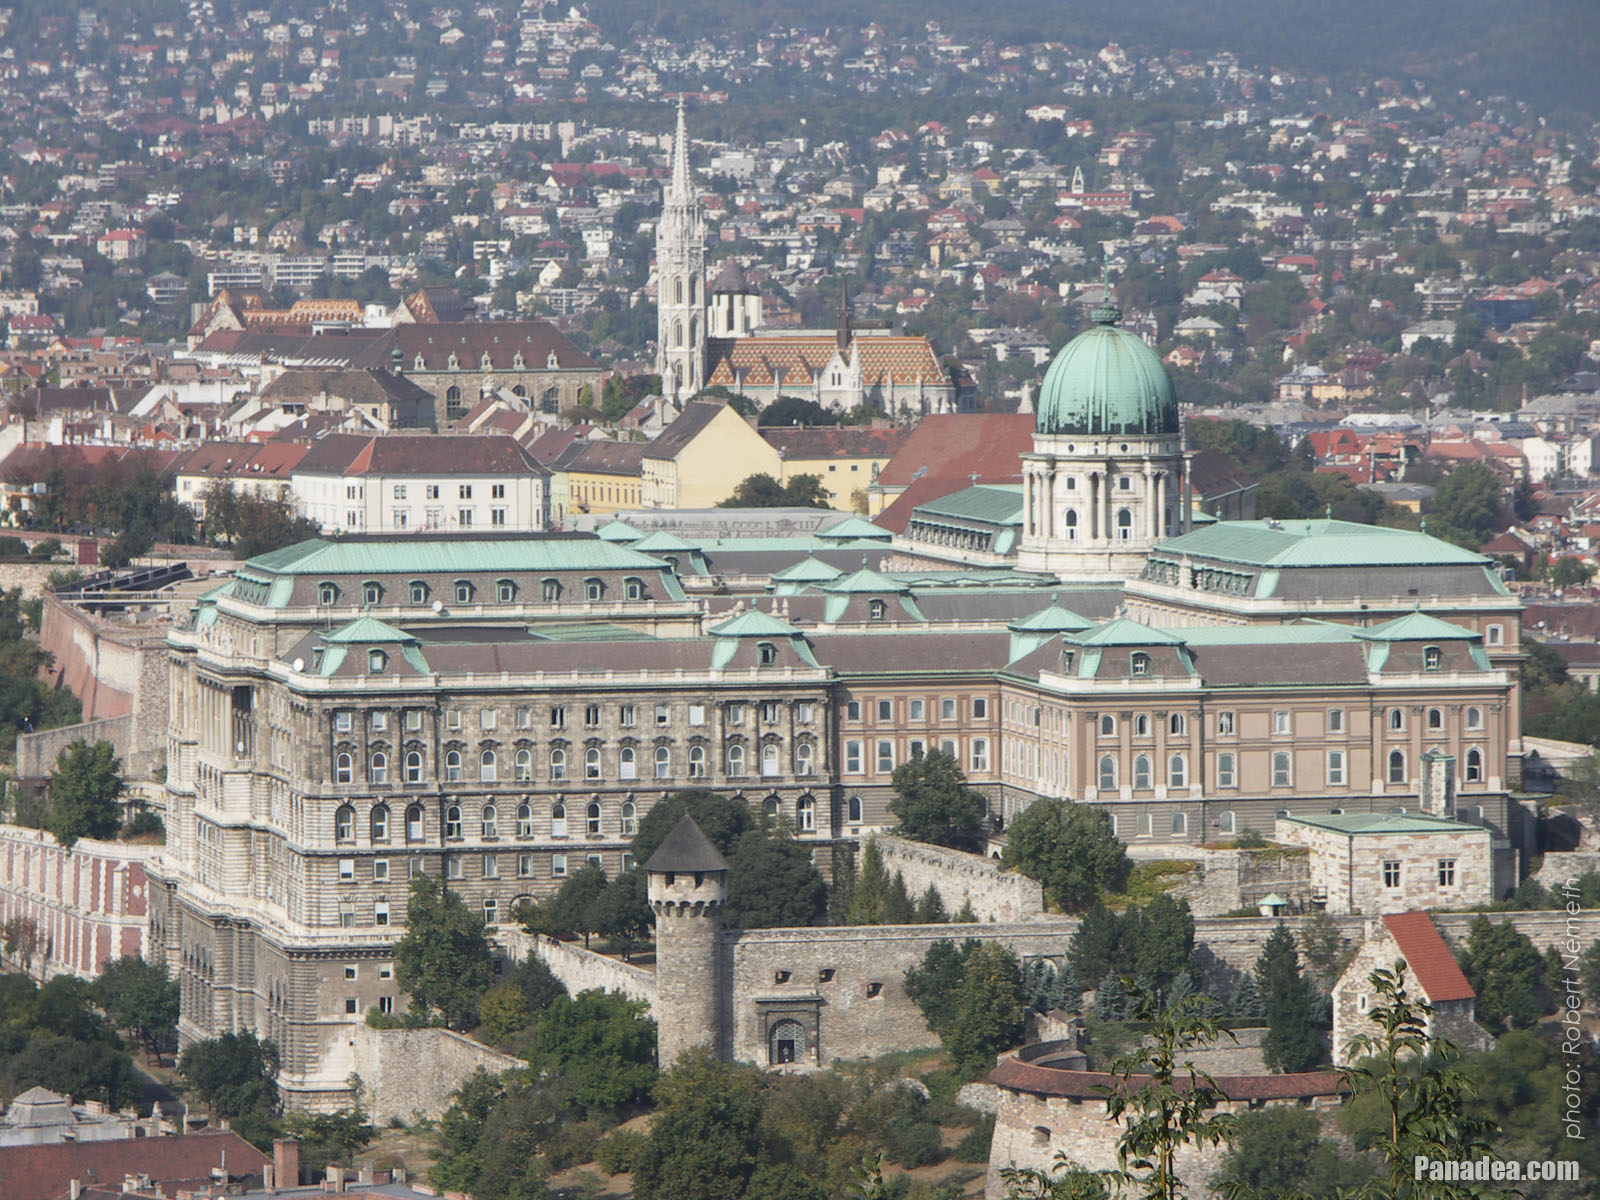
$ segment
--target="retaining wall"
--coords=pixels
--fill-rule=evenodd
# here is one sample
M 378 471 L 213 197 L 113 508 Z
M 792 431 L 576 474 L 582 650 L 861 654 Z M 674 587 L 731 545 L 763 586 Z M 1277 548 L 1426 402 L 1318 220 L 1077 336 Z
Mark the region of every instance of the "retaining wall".
M 619 961 L 586 949 L 579 943 L 562 941 L 543 935 L 531 935 L 519 929 L 503 927 L 495 933 L 495 940 L 514 962 L 535 956 L 544 962 L 573 996 L 588 989 L 619 993 L 654 1006 L 657 993 L 655 973 L 651 970 Z
M 953 916 L 968 902 L 979 921 L 1017 922 L 1044 915 L 1042 885 L 1018 873 L 1001 869 L 997 861 L 984 856 L 955 851 L 887 835 L 877 835 L 876 841 L 888 873 L 902 873 L 912 900 L 919 899 L 930 885 L 936 889 L 947 912 Z
M 374 1126 L 381 1129 L 395 1119 L 408 1125 L 420 1119 L 438 1120 L 450 1104 L 450 1095 L 470 1079 L 480 1068 L 493 1075 L 525 1064 L 519 1059 L 502 1053 L 455 1032 L 439 1028 L 378 1030 L 362 1022 L 353 1027 L 354 1072 L 361 1077 L 362 1101 Z
M 26 779 L 46 778 L 55 768 L 59 754 L 80 738 L 91 745 L 100 741 L 110 742 L 126 771 L 134 722 L 131 715 L 123 715 L 32 733 L 18 734 L 16 746 L 16 764 L 18 777 Z

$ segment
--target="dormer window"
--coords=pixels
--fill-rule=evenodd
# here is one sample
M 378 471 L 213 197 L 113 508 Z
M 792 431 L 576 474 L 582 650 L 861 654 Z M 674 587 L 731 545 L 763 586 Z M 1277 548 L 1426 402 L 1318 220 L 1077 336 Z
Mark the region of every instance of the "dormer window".
M 493 369 L 489 354 L 485 351 L 481 356 L 480 361 L 480 368 L 485 371 L 489 371 Z
M 419 352 L 414 359 L 414 370 L 421 371 L 425 369 L 425 361 L 422 355 Z
M 584 580 L 584 597 L 586 601 L 595 602 L 602 600 L 604 590 L 604 584 L 599 578 L 589 578 Z
M 1136 652 L 1132 654 L 1130 662 L 1132 676 L 1144 676 L 1148 674 L 1149 668 L 1149 656 L 1143 652 Z
M 336 585 L 330 582 L 323 582 L 318 585 L 318 604 L 324 606 L 333 606 L 338 601 L 338 589 Z
M 419 581 L 411 581 L 408 586 L 409 600 L 412 605 L 423 605 L 427 603 L 428 597 L 428 588 L 425 582 Z
M 547 578 L 541 581 L 541 600 L 546 603 L 555 603 L 560 599 L 561 585 L 556 579 Z
M 455 370 L 459 369 L 459 362 L 456 355 L 453 351 L 449 356 L 448 361 L 448 368 L 451 370 Z
M 380 603 L 383 589 L 378 582 L 368 581 L 363 584 L 363 603 L 368 606 L 375 606 Z
M 522 370 L 525 366 L 525 362 L 520 350 L 514 355 L 513 362 L 513 367 L 517 370 Z
M 886 604 L 882 599 L 874 598 L 869 601 L 868 611 L 870 620 L 883 620 L 886 614 Z
M 384 672 L 386 665 L 386 653 L 379 649 L 368 649 L 368 674 L 380 674 Z
M 471 582 L 464 580 L 457 580 L 454 584 L 454 591 L 455 603 L 464 604 L 472 602 L 473 588 Z
M 546 369 L 559 369 L 560 364 L 555 350 L 551 350 L 547 357 Z
M 1423 657 L 1424 669 L 1428 671 L 1436 671 L 1440 669 L 1441 663 L 1441 650 L 1435 646 L 1424 647 Z
M 759 666 L 770 666 L 775 664 L 777 659 L 777 649 L 774 643 L 768 642 L 760 642 L 757 648 Z
M 501 579 L 496 582 L 496 598 L 499 603 L 508 604 L 514 601 L 516 590 L 514 582 L 509 579 Z
M 645 599 L 643 580 L 636 577 L 630 577 L 625 580 L 625 598 L 630 601 L 636 601 Z

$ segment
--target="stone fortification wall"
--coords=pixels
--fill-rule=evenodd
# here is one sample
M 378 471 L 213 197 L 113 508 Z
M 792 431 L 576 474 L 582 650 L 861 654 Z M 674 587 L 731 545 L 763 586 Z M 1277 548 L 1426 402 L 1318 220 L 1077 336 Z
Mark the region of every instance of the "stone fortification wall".
M 1247 905 L 1257 905 L 1267 895 L 1275 893 L 1292 903 L 1308 901 L 1310 893 L 1309 856 L 1302 853 L 1286 853 L 1278 849 L 1263 850 L 1199 850 L 1194 857 L 1195 869 L 1186 876 L 1174 877 L 1168 890 L 1174 898 L 1187 900 L 1196 917 L 1221 915 Z
M 889 874 L 902 873 L 912 899 L 920 898 L 930 885 L 936 889 L 947 912 L 953 916 L 968 902 L 980 922 L 1021 922 L 1043 915 L 1045 911 L 1041 885 L 1021 874 L 1001 869 L 996 860 L 980 855 L 946 849 L 892 836 L 880 835 L 875 839 Z
M 59 728 L 18 735 L 16 746 L 16 763 L 18 777 L 26 779 L 41 779 L 50 775 L 61 753 L 79 738 L 92 745 L 100 741 L 110 742 L 126 770 L 133 728 L 133 719 L 131 714 L 75 724 Z
M 619 961 L 583 948 L 580 942 L 565 942 L 543 935 L 531 935 L 521 930 L 502 926 L 495 934 L 495 940 L 505 951 L 508 958 L 519 962 L 531 957 L 542 960 L 573 996 L 587 990 L 613 991 L 651 1005 L 656 1003 L 657 990 L 655 973 L 651 970 Z
M 722 935 L 719 971 L 721 985 L 732 1003 L 724 1010 L 731 1025 L 731 1058 L 769 1066 L 769 1037 L 779 1021 L 795 1021 L 805 1028 L 806 1039 L 797 1061 L 823 1067 L 836 1059 L 860 1059 L 938 1044 L 914 1002 L 904 993 L 905 970 L 920 963 L 935 940 L 973 938 L 1004 943 L 1020 956 L 1061 957 L 1076 926 L 1074 919 L 1046 918 L 1019 924 L 988 923 L 924 926 L 889 926 L 728 931 Z
M 0 590 L 20 589 L 25 599 L 32 599 L 44 594 L 49 575 L 54 571 L 70 569 L 70 564 L 54 562 L 19 562 L 0 562 Z
M 409 1124 L 421 1119 L 437 1120 L 449 1105 L 449 1096 L 481 1068 L 493 1075 L 525 1064 L 520 1059 L 499 1052 L 457 1033 L 440 1028 L 379 1030 L 362 1023 L 353 1026 L 354 1071 L 361 1078 L 362 1100 L 374 1125 L 380 1129 L 394 1120 Z

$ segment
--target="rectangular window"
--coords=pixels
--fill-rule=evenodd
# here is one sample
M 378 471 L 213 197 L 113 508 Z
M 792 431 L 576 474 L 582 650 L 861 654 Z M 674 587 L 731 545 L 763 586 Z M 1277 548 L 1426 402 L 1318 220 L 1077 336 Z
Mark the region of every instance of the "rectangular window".
M 343 928 L 353 928 L 355 923 L 355 916 L 354 901 L 347 899 L 339 900 L 339 925 Z
M 688 723 L 692 726 L 703 726 L 705 723 L 705 706 L 702 704 L 690 704 L 688 707 Z
M 378 1006 L 381 1013 L 387 1015 L 393 1014 L 393 996 L 384 996 L 379 998 Z
M 731 703 L 726 706 L 726 723 L 730 726 L 739 726 L 743 724 L 743 705 L 738 703 Z
M 878 740 L 876 747 L 876 770 L 880 773 L 892 773 L 894 769 L 894 743 L 889 740 Z
M 1273 714 L 1273 734 L 1289 734 L 1291 730 L 1291 720 L 1289 710 L 1276 710 Z
M 405 719 L 405 725 L 408 732 L 416 732 L 421 730 L 423 726 L 423 714 L 421 710 L 406 710 Z
M 461 508 L 458 511 L 458 526 L 465 528 L 471 527 L 473 523 L 473 509 Z
M 532 727 L 532 709 L 526 706 L 515 708 L 514 717 L 516 728 L 521 729 L 528 729 Z
M 388 713 L 384 710 L 370 710 L 369 715 L 369 728 L 375 732 L 381 732 L 387 730 L 388 726 L 387 721 Z
M 1217 759 L 1217 787 L 1222 788 L 1234 788 L 1236 784 L 1236 762 L 1235 755 L 1231 753 L 1220 753 Z
M 809 702 L 798 702 L 795 707 L 795 715 L 797 723 L 808 724 L 813 721 L 813 705 Z
M 506 488 L 504 484 L 496 484 L 491 486 L 491 499 L 504 499 L 506 494 Z
M 436 500 L 440 498 L 440 485 L 434 484 L 426 485 L 426 499 L 432 500 Z
M 355 859 L 339 859 L 338 864 L 338 877 L 340 883 L 355 882 Z
M 1345 731 L 1344 709 L 1330 709 L 1327 715 L 1327 728 L 1329 733 L 1341 733 Z
M 507 510 L 502 507 L 496 507 L 491 509 L 491 525 L 496 526 L 505 526 L 507 523 Z
M 781 712 L 781 707 L 777 702 L 763 701 L 759 707 L 760 721 L 764 724 L 776 724 L 779 720 Z
M 1443 887 L 1455 887 L 1456 860 L 1452 858 L 1438 859 L 1437 868 L 1438 886 Z
M 550 728 L 565 728 L 565 710 L 564 706 L 552 706 L 550 710 Z
M 925 743 L 919 739 L 914 739 L 909 742 L 908 749 L 908 756 L 913 759 L 924 756 L 926 750 Z
M 353 726 L 353 714 L 348 710 L 340 710 L 335 712 L 335 727 L 338 732 L 348 732 L 352 730 Z
M 861 704 L 859 700 L 849 700 L 846 706 L 846 719 L 850 721 L 860 721 L 862 713 Z
M 517 856 L 517 876 L 520 878 L 529 878 L 533 873 L 533 855 L 524 853 Z
M 472 485 L 468 484 L 460 484 L 458 490 L 458 499 L 472 499 Z
M 483 856 L 482 863 L 482 879 L 497 879 L 499 875 L 498 864 L 499 860 L 497 855 L 492 854 Z
M 381 927 L 388 926 L 390 920 L 389 903 L 386 896 L 378 896 L 374 902 L 374 925 Z
M 1341 751 L 1329 751 L 1327 757 L 1327 782 L 1329 786 L 1342 786 L 1346 783 L 1345 774 L 1345 753 Z
M 385 859 L 375 859 L 372 863 L 372 873 L 374 882 L 386 882 L 389 878 L 389 860 Z
M 461 714 L 459 709 L 447 709 L 445 716 L 446 729 L 456 730 L 461 728 Z
M 1272 787 L 1290 787 L 1292 782 L 1291 771 L 1291 758 L 1287 752 L 1275 752 L 1272 756 Z
M 463 875 L 462 859 L 460 855 L 450 855 L 445 858 L 445 877 L 451 879 L 461 879 Z
M 484 730 L 493 730 L 497 728 L 498 717 L 497 710 L 491 709 L 485 709 L 480 712 L 480 728 Z
M 393 509 L 391 516 L 391 523 L 394 528 L 399 529 L 403 529 L 407 527 L 408 517 L 406 510 L 398 509 Z
M 886 699 L 878 699 L 876 706 L 877 721 L 882 722 L 890 722 L 893 718 L 893 704 L 892 700 Z
M 393 485 L 393 498 L 397 500 L 405 500 L 407 497 L 407 485 L 402 483 L 397 483 Z
M 971 745 L 971 769 L 975 772 L 989 772 L 989 744 L 987 738 L 973 738 Z
M 552 877 L 565 877 L 567 873 L 567 858 L 565 854 L 553 854 L 551 860 Z
M 988 718 L 988 708 L 987 699 L 983 697 L 975 697 L 972 702 L 972 713 L 974 719 L 983 720 Z
M 1397 860 L 1385 860 L 1382 865 L 1383 887 L 1388 888 L 1399 888 L 1401 883 L 1401 862 Z
M 585 706 L 585 726 L 589 728 L 598 727 L 601 723 L 601 706 L 596 704 L 590 704 Z
M 908 701 L 908 720 L 921 722 L 925 719 L 925 701 L 921 699 L 912 699 Z
M 636 710 L 634 705 L 630 704 L 619 705 L 619 725 L 623 727 L 633 727 L 636 722 Z
M 845 769 L 846 773 L 858 774 L 862 772 L 862 742 L 853 740 L 845 742 Z
M 358 1002 L 356 997 L 346 997 L 344 1003 L 344 1010 L 347 1015 L 352 1015 L 357 1013 L 357 1006 Z
M 1230 834 L 1234 833 L 1236 828 L 1235 815 L 1233 811 L 1229 810 L 1221 813 L 1218 819 L 1218 827 L 1220 832 Z
M 666 704 L 656 704 L 654 711 L 654 719 L 656 727 L 664 727 L 668 725 L 670 721 L 670 706 Z

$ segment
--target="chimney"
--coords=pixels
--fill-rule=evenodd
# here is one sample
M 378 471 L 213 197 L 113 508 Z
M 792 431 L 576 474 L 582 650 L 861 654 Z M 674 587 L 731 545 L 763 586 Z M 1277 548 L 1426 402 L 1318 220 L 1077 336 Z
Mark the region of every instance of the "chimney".
M 346 1182 L 347 1172 L 345 1167 L 340 1165 L 329 1165 L 326 1169 L 326 1181 L 328 1185 L 328 1190 L 338 1193 L 343 1193 L 346 1189 Z
M 298 1186 L 300 1181 L 300 1148 L 296 1138 L 280 1138 L 273 1141 L 273 1163 L 277 1186 L 281 1188 L 293 1188 Z
M 78 1200 L 81 1193 L 81 1183 L 77 1178 L 72 1178 L 69 1184 L 69 1196 L 70 1200 Z
M 270 1162 L 263 1165 L 262 1170 L 262 1189 L 268 1196 L 276 1194 L 276 1179 L 275 1164 Z

